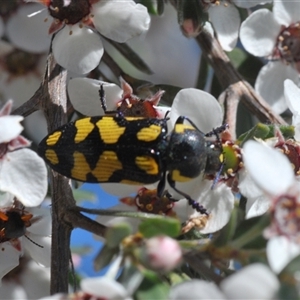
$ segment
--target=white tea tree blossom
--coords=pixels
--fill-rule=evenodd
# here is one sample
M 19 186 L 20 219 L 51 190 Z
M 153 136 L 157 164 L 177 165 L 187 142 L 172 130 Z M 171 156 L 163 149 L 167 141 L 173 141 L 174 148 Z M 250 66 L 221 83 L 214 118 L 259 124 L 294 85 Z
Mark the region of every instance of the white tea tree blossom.
M 279 0 L 274 2 L 272 11 L 265 9 L 259 9 L 254 12 L 242 23 L 240 31 L 240 38 L 243 45 L 247 51 L 256 56 L 268 58 L 269 61 L 260 71 L 255 84 L 255 89 L 271 106 L 274 111 L 279 114 L 283 112 L 287 109 L 287 104 L 284 98 L 283 91 L 283 83 L 285 79 L 289 79 L 298 84 L 300 67 L 299 62 L 300 53 L 299 49 L 300 39 L 299 29 L 300 23 L 300 18 L 299 14 L 300 6 L 300 1 L 289 1 Z
M 249 141 L 245 143 L 243 156 L 246 169 L 253 180 L 263 192 L 264 196 L 263 200 L 269 208 L 268 212 L 271 218 L 271 225 L 265 229 L 264 236 L 269 239 L 267 247 L 268 258 L 270 265 L 275 272 L 279 272 L 293 257 L 300 253 L 299 216 L 298 212 L 300 207 L 300 191 L 299 182 L 296 178 L 290 162 L 287 157 L 278 150 L 264 144 L 254 141 Z
M 20 123 L 24 118 L 21 116 L 9 116 L 12 106 L 12 101 L 8 101 L 0 111 L 0 191 L 10 193 L 16 197 L 25 207 L 34 207 L 40 205 L 45 198 L 48 186 L 47 179 L 47 170 L 44 161 L 33 151 L 23 147 L 28 147 L 31 143 L 19 134 L 24 129 Z
M 255 6 L 261 4 L 272 2 L 271 0 L 267 1 L 261 1 L 257 0 L 253 1 L 246 1 L 234 0 L 230 1 L 226 0 L 217 1 L 213 0 L 201 0 L 205 9 L 206 9 L 209 15 L 209 19 L 213 25 L 218 37 L 218 39 L 222 47 L 226 51 L 230 51 L 234 49 L 236 45 L 238 39 L 238 35 L 241 22 L 239 12 L 236 6 L 243 8 L 247 8 Z
M 85 74 L 97 67 L 104 52 L 103 44 L 100 35 L 122 44 L 131 38 L 141 35 L 149 29 L 150 23 L 150 17 L 145 6 L 136 3 L 132 0 L 112 0 L 108 1 L 92 0 L 69 1 L 65 0 L 56 1 L 54 0 L 31 0 L 34 2 L 39 2 L 47 6 L 48 14 L 47 20 L 49 25 L 49 34 L 56 33 L 52 43 L 52 51 L 57 62 L 63 67 L 68 70 L 78 74 Z M 30 15 L 30 19 L 37 28 L 41 23 L 38 13 Z

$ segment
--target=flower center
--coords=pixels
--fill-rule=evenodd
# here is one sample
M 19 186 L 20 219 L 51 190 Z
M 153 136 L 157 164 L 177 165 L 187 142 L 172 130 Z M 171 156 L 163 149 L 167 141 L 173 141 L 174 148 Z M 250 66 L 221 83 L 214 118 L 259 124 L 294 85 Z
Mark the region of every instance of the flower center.
M 300 61 L 300 23 L 296 23 L 292 25 L 283 29 L 279 35 L 277 39 L 276 50 L 275 48 L 274 54 L 275 56 L 280 55 L 278 56 L 286 61 L 286 62 L 291 63 Z
M 5 69 L 12 75 L 20 76 L 35 70 L 39 60 L 40 55 L 36 54 L 29 53 L 21 50 L 16 49 L 11 52 L 5 56 L 1 62 L 4 68 Z
M 274 207 L 271 212 L 273 219 L 273 223 L 277 226 L 278 232 L 292 239 L 295 239 L 299 241 L 300 235 L 299 237 L 300 229 L 300 204 L 297 200 L 297 198 L 289 195 L 283 195 L 278 198 L 276 203 Z
M 61 21 L 67 24 L 75 24 L 79 22 L 90 14 L 90 9 L 91 5 L 89 0 L 52 0 L 50 5 L 49 8 L 49 12 L 52 17 Z
M 169 215 L 175 203 L 171 200 L 171 196 L 167 193 L 160 198 L 157 197 L 157 191 L 156 189 L 152 190 L 149 190 L 145 188 L 141 188 L 135 198 L 135 201 L 137 206 L 140 211 L 154 214 Z

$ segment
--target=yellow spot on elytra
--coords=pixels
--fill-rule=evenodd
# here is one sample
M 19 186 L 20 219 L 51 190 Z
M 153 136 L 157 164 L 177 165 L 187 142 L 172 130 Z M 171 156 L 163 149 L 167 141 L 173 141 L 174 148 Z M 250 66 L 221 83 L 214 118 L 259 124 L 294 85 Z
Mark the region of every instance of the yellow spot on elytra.
M 112 151 L 104 151 L 101 155 L 97 163 L 95 168 L 93 169 L 91 173 L 97 178 L 99 182 L 107 182 L 114 172 L 118 170 L 122 169 L 122 163 L 119 161 L 116 153 Z
M 173 170 L 171 173 L 171 179 L 174 181 L 183 182 L 190 181 L 191 179 L 190 177 L 182 176 L 179 171 L 180 170 Z
M 135 158 L 135 162 L 138 167 L 139 168 L 145 171 L 147 174 L 156 175 L 159 173 L 158 166 L 154 158 L 153 158 L 149 156 L 138 156 Z
M 141 141 L 149 142 L 151 141 L 155 141 L 161 133 L 162 126 L 152 124 L 148 127 L 142 128 L 137 134 L 137 139 Z
M 87 162 L 85 156 L 81 152 L 75 151 L 73 155 L 74 163 L 73 169 L 71 171 L 71 177 L 78 180 L 85 181 L 86 181 L 86 176 L 91 170 L 88 163 Z
M 119 182 L 123 184 L 136 185 L 141 185 L 145 183 L 141 182 L 135 181 L 124 179 Z
M 224 162 L 224 156 L 222 152 L 219 157 L 219 159 L 221 163 Z
M 125 130 L 125 127 L 122 127 L 118 125 L 116 121 L 112 118 L 106 117 L 104 117 L 96 123 L 97 126 L 99 130 L 101 138 L 106 144 L 112 144 L 117 143 L 118 140 Z
M 77 130 L 74 141 L 77 143 L 84 141 L 94 128 L 94 124 L 93 124 L 90 122 L 91 118 L 82 118 L 84 119 L 77 120 L 74 124 Z
M 145 119 L 143 117 L 126 117 L 127 122 L 128 121 L 132 121 L 134 120 Z
M 184 130 L 188 129 L 195 130 L 195 128 L 193 126 L 185 124 L 176 124 L 174 128 L 174 131 L 177 133 L 184 133 Z
M 53 165 L 55 165 L 59 163 L 59 160 L 55 151 L 51 149 L 47 149 L 45 152 L 45 156 L 48 161 Z
M 54 134 L 49 135 L 46 141 L 46 144 L 49 146 L 54 146 L 56 144 L 60 137 L 62 133 L 61 131 L 57 131 L 53 133 Z

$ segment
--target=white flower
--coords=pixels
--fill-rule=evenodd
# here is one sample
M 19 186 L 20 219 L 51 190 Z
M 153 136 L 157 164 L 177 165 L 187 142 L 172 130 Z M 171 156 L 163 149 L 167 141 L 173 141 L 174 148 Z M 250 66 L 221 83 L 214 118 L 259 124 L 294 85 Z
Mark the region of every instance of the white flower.
M 97 116 L 105 114 L 101 106 L 99 93 L 100 87 L 102 84 L 105 94 L 105 101 L 108 111 L 115 111 L 118 109 L 126 116 L 137 116 L 139 115 L 143 117 L 158 117 L 163 118 L 167 110 L 157 106 L 164 92 L 165 91 L 159 91 L 151 97 L 144 99 L 146 101 L 140 101 L 141 99 L 134 95 L 131 86 L 121 78 L 121 88 L 115 84 L 87 78 L 75 78 L 70 80 L 68 87 L 68 93 L 71 101 L 75 109 L 86 116 Z
M 284 82 L 284 94 L 287 104 L 288 107 L 291 111 L 293 113 L 292 124 L 293 125 L 295 130 L 295 134 L 294 137 L 296 141 L 300 141 L 300 100 L 299 102 L 300 96 L 300 90 L 291 80 L 287 79 Z
M 223 280 L 219 287 L 215 284 L 207 281 L 194 279 L 178 284 L 171 288 L 168 300 L 194 299 L 269 299 L 274 299 L 276 293 L 279 288 L 279 282 L 276 276 L 263 264 L 256 263 L 248 266 Z
M 23 127 L 19 124 L 23 118 L 19 116 L 9 116 L 12 104 L 9 100 L 0 112 L 0 166 L 0 191 L 5 192 L 9 192 L 18 198 L 22 202 L 24 206 L 31 207 L 39 205 L 44 200 L 47 190 L 47 170 L 44 162 L 33 150 L 22 148 L 30 144 L 26 139 L 19 135 L 20 131 Z
M 280 272 L 289 261 L 300 253 L 299 240 L 300 242 L 299 227 L 299 215 L 295 213 L 300 209 L 300 192 L 299 183 L 296 179 L 291 164 L 285 155 L 279 151 L 268 146 L 254 141 L 247 141 L 244 147 L 244 159 L 245 167 L 256 184 L 261 188 L 265 195 L 263 201 L 266 207 L 269 208 L 271 219 L 271 224 L 264 232 L 264 236 L 269 239 L 267 247 L 268 260 L 272 268 L 275 272 Z
M 0 208 L 1 215 L 0 219 L 1 225 L 1 234 L 0 238 L 2 261 L 7 263 L 5 264 L 1 264 L 0 273 L 1 278 L 9 272 L 10 270 L 19 265 L 19 257 L 23 255 L 25 251 L 40 265 L 46 267 L 50 267 L 51 249 L 51 219 L 50 210 L 45 208 L 25 208 L 17 201 L 15 201 L 13 195 L 7 194 L 6 200 Z
M 1 298 L 6 299 L 37 299 L 46 296 L 50 294 L 50 268 L 46 268 L 39 266 L 35 261 L 29 260 L 31 261 L 25 263 L 25 265 L 20 266 L 20 270 L 17 274 L 14 269 L 14 276 L 9 276 L 8 279 L 4 278 L 2 282 L 2 286 L 0 288 Z
M 0 88 L 5 100 L 12 99 L 14 100 L 14 105 L 17 106 L 21 105 L 33 95 L 40 85 L 41 77 L 44 71 L 46 60 L 46 55 L 39 53 L 30 53 L 17 48 L 10 43 L 4 41 L 0 41 Z
M 209 15 L 209 20 L 211 21 L 218 36 L 218 39 L 222 47 L 226 51 L 231 51 L 236 46 L 240 24 L 240 18 L 239 13 L 235 5 L 241 7 L 247 8 L 261 4 L 267 3 L 273 1 L 243 1 L 235 0 L 231 1 L 225 0 L 218 1 L 210 0 L 202 0 L 204 6 L 207 10 Z
M 104 0 L 100 1 L 90 0 L 82 0 L 80 1 L 61 1 L 61 5 L 57 6 L 51 1 L 47 3 L 49 15 L 49 21 L 53 21 L 48 31 L 51 33 L 58 31 L 53 40 L 52 48 L 55 59 L 61 66 L 73 72 L 82 74 L 87 73 L 96 67 L 99 63 L 104 51 L 102 42 L 99 33 L 108 38 L 120 43 L 124 43 L 131 38 L 142 34 L 148 30 L 150 25 L 150 17 L 145 6 L 136 3 L 132 0 Z M 30 16 L 36 27 L 40 26 L 41 20 L 34 20 L 38 15 Z M 35 2 L 45 3 L 45 1 L 39 0 L 32 0 Z
M 300 8 L 300 1 L 287 1 L 279 0 L 274 2 L 273 8 L 272 12 L 267 9 L 260 9 L 254 12 L 241 24 L 240 37 L 243 45 L 247 51 L 256 56 L 269 58 L 270 60 L 260 71 L 255 84 L 255 88 L 260 95 L 268 102 L 276 113 L 281 113 L 287 109 L 287 105 L 284 99 L 283 92 L 283 81 L 288 78 L 299 84 L 299 44 L 300 40 L 298 32 L 300 18 L 298 13 Z
M 116 299 L 121 299 L 128 300 L 132 299 L 128 294 L 128 292 L 124 286 L 113 279 L 112 279 L 108 277 L 98 277 L 94 278 L 86 278 L 81 281 L 80 285 L 83 293 L 86 293 L 87 295 L 91 295 L 95 297 L 111 300 Z

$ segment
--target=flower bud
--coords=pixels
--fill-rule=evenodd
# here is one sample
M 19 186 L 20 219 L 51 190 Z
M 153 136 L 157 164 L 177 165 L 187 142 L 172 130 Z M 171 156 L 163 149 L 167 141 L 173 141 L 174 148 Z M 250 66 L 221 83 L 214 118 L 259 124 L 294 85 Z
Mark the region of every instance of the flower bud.
M 177 241 L 169 237 L 165 236 L 155 237 L 151 238 L 146 242 L 141 254 L 141 262 L 147 267 L 153 270 L 157 271 L 166 272 L 170 271 L 176 267 L 180 263 L 182 256 L 182 252 L 180 247 Z

